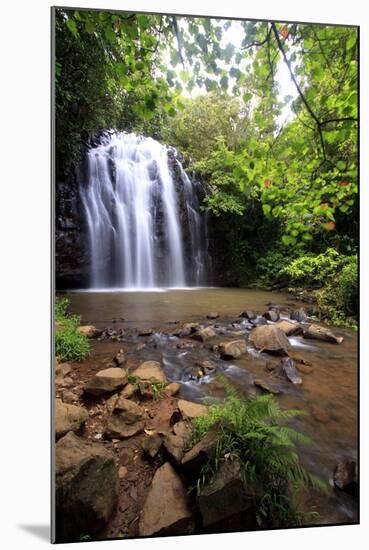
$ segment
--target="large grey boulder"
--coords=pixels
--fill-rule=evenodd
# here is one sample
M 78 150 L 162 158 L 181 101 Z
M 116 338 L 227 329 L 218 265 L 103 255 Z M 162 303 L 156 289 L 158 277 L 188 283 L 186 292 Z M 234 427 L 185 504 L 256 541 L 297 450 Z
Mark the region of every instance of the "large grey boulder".
M 204 528 L 216 524 L 228 518 L 253 507 L 253 503 L 255 499 L 255 495 L 248 493 L 241 478 L 240 465 L 238 461 L 226 461 L 221 463 L 219 469 L 213 477 L 200 491 L 197 496 L 197 503 L 201 514 Z
M 278 328 L 284 332 L 286 336 L 290 336 L 302 334 L 303 330 L 300 324 L 298 323 L 293 323 L 289 321 L 285 320 L 283 320 L 278 322 L 274 327 Z
M 124 369 L 117 367 L 111 367 L 100 371 L 91 378 L 87 383 L 85 387 L 85 392 L 97 396 L 103 395 L 103 394 L 116 391 L 120 389 L 127 384 L 127 380 L 128 380 L 126 371 Z
M 115 511 L 118 496 L 117 491 L 118 479 L 113 457 L 100 443 L 90 443 L 70 432 L 57 442 L 55 455 L 56 465 L 55 490 L 56 512 L 56 537 L 58 542 L 76 540 L 78 541 L 81 533 L 94 535 L 103 529 Z
M 88 414 L 87 410 L 81 407 L 70 404 L 63 403 L 60 399 L 56 399 L 55 404 L 55 433 L 57 438 L 59 438 L 71 431 L 73 432 L 77 432 L 88 418 Z
M 303 331 L 303 337 L 307 339 L 315 339 L 329 342 L 339 344 L 341 344 L 344 339 L 343 337 L 337 337 L 330 329 L 314 324 L 313 324 Z
M 281 329 L 274 325 L 266 325 L 264 326 L 259 326 L 253 329 L 249 337 L 249 341 L 256 349 L 279 355 L 287 355 L 290 348 L 290 344 L 285 334 Z
M 180 478 L 173 468 L 170 463 L 166 463 L 155 472 L 149 492 L 142 511 L 139 526 L 139 536 L 166 535 L 177 535 L 187 533 L 192 514 L 188 503 L 187 490 Z
M 127 438 L 137 434 L 143 430 L 145 421 L 145 415 L 141 408 L 135 403 L 128 399 L 121 397 L 120 396 L 115 405 L 112 413 L 107 423 L 105 431 L 105 436 L 111 438 Z

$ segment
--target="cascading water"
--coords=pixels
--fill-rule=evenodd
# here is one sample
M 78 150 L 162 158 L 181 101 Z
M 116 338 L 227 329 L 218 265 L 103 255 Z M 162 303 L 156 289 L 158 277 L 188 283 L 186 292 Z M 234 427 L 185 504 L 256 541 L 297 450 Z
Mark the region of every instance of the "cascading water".
M 118 133 L 112 135 L 102 144 L 89 150 L 87 160 L 88 164 L 87 177 L 80 183 L 80 195 L 85 211 L 90 242 L 91 264 L 91 276 L 90 287 L 95 289 L 116 288 L 148 289 L 158 287 L 174 287 L 197 286 L 206 284 L 207 260 L 207 237 L 204 217 L 201 213 L 197 187 L 185 172 L 174 151 L 154 140 L 133 134 Z

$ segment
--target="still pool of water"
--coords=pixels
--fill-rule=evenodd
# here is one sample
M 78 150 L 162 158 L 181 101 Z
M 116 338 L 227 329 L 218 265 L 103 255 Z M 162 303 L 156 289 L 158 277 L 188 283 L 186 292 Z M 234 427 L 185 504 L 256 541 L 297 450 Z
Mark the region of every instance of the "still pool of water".
M 217 312 L 220 316 L 214 323 L 219 326 L 219 337 L 226 339 L 234 338 L 232 324 L 243 310 L 248 309 L 262 314 L 270 303 L 288 307 L 302 307 L 286 294 L 256 290 L 223 288 L 199 288 L 156 292 L 75 292 L 65 294 L 71 300 L 71 311 L 81 315 L 83 323 L 102 327 L 125 328 L 129 329 L 149 327 L 158 332 L 145 340 L 146 346 L 141 352 L 131 352 L 139 360 L 152 359 L 161 361 L 168 379 L 181 382 L 181 397 L 200 402 L 209 399 L 216 400 L 222 398 L 222 393 L 211 376 L 199 381 L 192 379 L 188 376 L 198 360 L 209 359 L 215 362 L 228 380 L 244 394 L 255 393 L 254 378 L 260 378 L 279 387 L 282 393 L 276 397 L 282 408 L 295 408 L 303 410 L 306 414 L 293 421 L 292 425 L 315 440 L 315 445 L 299 449 L 301 458 L 308 468 L 331 484 L 333 470 L 338 460 L 345 457 L 357 460 L 357 333 L 347 329 L 334 329 L 335 333 L 344 337 L 344 342 L 340 345 L 297 337 L 291 337 L 292 355 L 300 357 L 313 365 L 313 373 L 303 375 L 303 384 L 297 387 L 264 368 L 271 357 L 250 348 L 248 353 L 238 360 L 223 361 L 206 346 L 179 350 L 175 345 L 179 340 L 168 335 L 176 328 L 172 321 L 186 322 L 197 321 L 212 323 L 205 318 L 209 312 Z M 319 524 L 354 523 L 357 519 L 356 503 L 352 497 L 331 488 L 327 496 L 306 495 L 306 508 L 316 507 L 320 515 Z M 137 343 L 138 336 L 131 344 Z
M 267 303 L 272 302 L 281 305 L 289 304 L 288 297 L 283 294 L 257 290 L 209 287 L 211 288 L 179 289 L 159 289 L 155 291 L 129 291 L 79 292 L 67 293 L 67 297 L 71 300 L 72 311 L 78 312 L 85 323 L 90 322 L 105 326 L 114 319 L 124 318 L 126 323 L 132 323 L 139 327 L 150 323 L 154 327 L 160 327 L 170 320 L 176 320 L 188 322 L 205 317 L 211 311 L 218 312 L 220 316 L 238 316 L 241 311 L 247 308 L 257 311 L 265 311 Z

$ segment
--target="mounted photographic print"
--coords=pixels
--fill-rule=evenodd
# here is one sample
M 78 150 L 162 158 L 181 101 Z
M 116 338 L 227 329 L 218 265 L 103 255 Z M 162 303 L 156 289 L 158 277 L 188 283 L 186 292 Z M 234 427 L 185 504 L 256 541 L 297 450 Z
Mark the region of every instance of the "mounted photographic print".
M 358 375 L 357 352 L 358 306 L 358 27 L 301 22 L 228 19 L 198 16 L 57 7 L 52 9 L 53 57 L 53 159 L 54 347 L 52 390 L 53 428 L 53 543 L 358 524 Z

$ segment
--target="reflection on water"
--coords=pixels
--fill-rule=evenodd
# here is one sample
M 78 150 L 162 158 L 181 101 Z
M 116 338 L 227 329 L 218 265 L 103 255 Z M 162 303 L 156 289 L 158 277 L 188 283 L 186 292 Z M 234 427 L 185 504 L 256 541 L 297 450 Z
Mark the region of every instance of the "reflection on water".
M 334 329 L 337 334 L 345 337 L 341 345 L 295 337 L 289 338 L 292 348 L 292 354 L 313 365 L 313 373 L 302 374 L 303 382 L 301 386 L 295 386 L 275 372 L 266 370 L 266 364 L 272 358 L 268 354 L 256 352 L 251 346 L 247 353 L 238 360 L 224 361 L 206 345 L 193 343 L 194 347 L 179 350 L 176 345 L 183 340 L 167 335 L 177 327 L 172 321 L 187 322 L 199 320 L 217 325 L 218 338 L 225 339 L 240 337 L 240 328 L 248 335 L 248 323 L 237 318 L 241 311 L 246 309 L 261 313 L 266 310 L 268 303 L 291 306 L 288 296 L 282 294 L 254 290 L 209 288 L 193 290 L 157 292 L 72 293 L 68 295 L 71 301 L 71 310 L 82 315 L 83 323 L 92 323 L 101 327 L 128 328 L 150 326 L 156 333 L 145 340 L 146 346 L 139 353 L 139 360 L 152 359 L 161 361 L 168 380 L 181 382 L 181 397 L 200 402 L 207 401 L 216 402 L 222 399 L 224 391 L 217 381 L 214 374 L 208 374 L 199 380 L 193 375 L 198 361 L 211 360 L 216 366 L 241 393 L 248 395 L 261 392 L 253 384 L 254 378 L 260 378 L 281 390 L 281 394 L 276 397 L 283 408 L 294 408 L 304 410 L 306 414 L 295 419 L 292 425 L 315 440 L 315 446 L 301 448 L 300 453 L 303 463 L 311 470 L 331 483 L 333 470 L 338 460 L 345 457 L 357 460 L 357 334 L 349 329 Z M 356 521 L 356 506 L 352 497 L 332 489 L 327 496 L 306 498 L 306 507 L 315 506 L 321 516 L 320 523 L 351 523 Z M 212 311 L 218 312 L 221 317 L 215 321 L 206 320 L 206 315 Z M 138 351 L 132 353 L 137 359 Z M 138 337 L 133 335 L 132 342 Z

